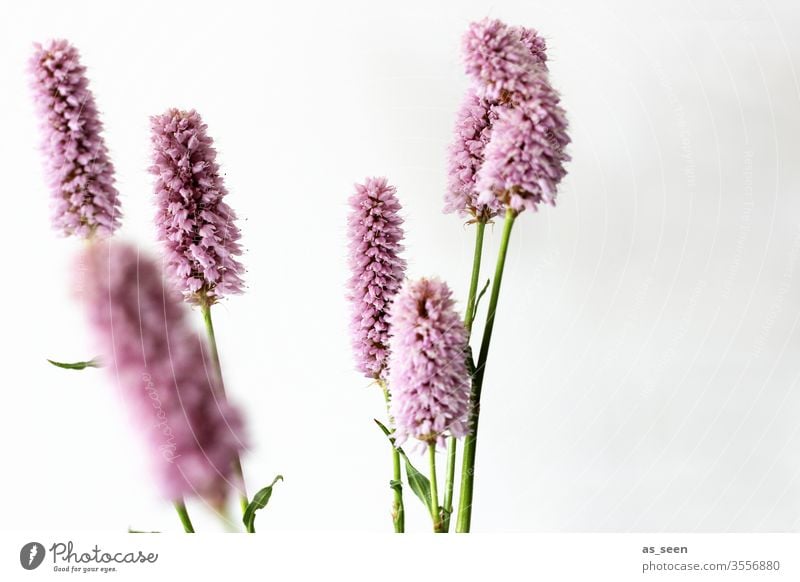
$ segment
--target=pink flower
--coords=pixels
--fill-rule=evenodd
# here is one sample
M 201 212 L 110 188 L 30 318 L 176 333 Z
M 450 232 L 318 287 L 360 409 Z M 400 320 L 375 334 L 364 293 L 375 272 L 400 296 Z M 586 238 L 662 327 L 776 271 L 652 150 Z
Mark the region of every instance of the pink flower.
M 392 397 L 390 410 L 395 422 L 396 436 L 399 445 L 411 437 L 427 443 L 443 443 L 445 433 L 458 437 L 467 433 L 470 386 L 470 379 L 465 360 L 467 332 L 455 307 L 449 287 L 438 279 L 423 279 L 407 282 L 395 300 L 390 319 L 391 329 L 389 376 Z
M 221 394 L 203 336 L 193 330 L 179 295 L 164 283 L 159 265 L 130 245 L 118 243 L 99 243 L 86 248 L 79 261 L 81 299 L 93 331 L 97 352 L 113 380 L 119 385 L 124 399 L 146 444 L 157 481 L 164 496 L 172 500 L 191 495 L 199 495 L 216 504 L 223 500 L 232 483 L 237 488 L 241 486 L 233 470 L 235 459 L 244 446 L 241 439 L 242 423 L 240 413 Z
M 570 159 L 564 150 L 570 140 L 567 131 L 567 119 L 559 103 L 559 97 L 543 73 L 538 76 L 529 98 L 515 106 L 499 110 L 498 118 L 493 127 L 491 138 L 484 152 L 484 162 L 477 176 L 478 203 L 490 205 L 500 201 L 518 212 L 528 209 L 535 211 L 541 202 L 555 204 L 557 185 L 566 174 L 564 163 Z
M 165 113 L 151 118 L 153 153 L 153 164 L 149 171 L 157 177 L 155 182 L 157 213 L 155 220 L 159 239 L 164 244 L 167 261 L 167 271 L 177 283 L 186 298 L 195 303 L 207 301 L 214 302 L 226 295 L 242 293 L 243 284 L 241 276 L 244 270 L 237 258 L 242 252 L 239 244 L 240 234 L 234 211 L 224 201 L 227 191 L 220 175 L 212 140 L 207 134 L 207 128 L 197 112 L 171 109 Z
M 541 59 L 533 54 L 532 49 L 537 50 L 532 31 L 526 33 L 524 42 L 520 30 L 509 27 L 499 20 L 485 19 L 471 24 L 463 38 L 466 72 L 473 78 L 480 96 L 496 102 L 506 102 L 513 96 L 526 97 Z
M 34 44 L 35 50 L 29 63 L 35 105 L 40 118 L 42 148 L 52 199 L 52 217 L 54 228 L 66 236 L 72 235 L 82 238 L 110 236 L 119 227 L 121 214 L 117 191 L 114 186 L 114 171 L 102 134 L 103 127 L 77 50 L 65 40 L 54 40 L 44 45 Z
M 393 186 L 388 185 L 385 178 L 368 178 L 364 184 L 356 184 L 354 194 L 349 198 L 350 212 L 348 219 L 349 261 L 351 273 L 348 285 L 348 299 L 351 305 L 351 334 L 357 369 L 370 378 L 379 378 L 385 370 L 388 356 L 389 325 L 387 319 L 391 304 L 403 281 L 406 263 L 399 255 L 402 250 L 403 231 L 401 226 L 403 221 L 399 214 L 401 208 Z
M 478 194 L 475 185 L 476 176 L 483 162 L 485 148 L 491 136 L 492 123 L 497 118 L 497 105 L 480 96 L 471 88 L 467 93 L 456 117 L 455 138 L 449 149 L 448 188 L 445 195 L 445 213 L 456 212 L 463 216 L 471 216 L 484 220 L 490 220 L 502 210 L 502 204 L 496 200 L 489 200 L 487 204 L 481 204 L 477 202 Z

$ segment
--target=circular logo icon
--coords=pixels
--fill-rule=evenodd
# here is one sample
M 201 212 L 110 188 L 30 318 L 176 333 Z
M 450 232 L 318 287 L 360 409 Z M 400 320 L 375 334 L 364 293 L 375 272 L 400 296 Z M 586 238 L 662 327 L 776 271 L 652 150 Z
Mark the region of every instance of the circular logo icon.
M 29 542 L 23 546 L 20 552 L 20 562 L 23 568 L 27 570 L 32 570 L 41 565 L 45 557 L 45 548 L 41 543 L 35 542 Z

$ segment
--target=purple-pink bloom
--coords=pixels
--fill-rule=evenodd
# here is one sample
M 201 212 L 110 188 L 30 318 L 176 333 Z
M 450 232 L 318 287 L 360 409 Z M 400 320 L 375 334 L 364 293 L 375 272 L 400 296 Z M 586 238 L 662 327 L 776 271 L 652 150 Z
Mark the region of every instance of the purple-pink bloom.
M 403 283 L 406 261 L 399 256 L 402 249 L 403 230 L 401 226 L 403 221 L 399 214 L 401 207 L 396 195 L 396 189 L 388 184 L 385 178 L 372 177 L 366 180 L 364 184 L 356 184 L 354 193 L 349 200 L 350 212 L 348 217 L 349 263 L 351 274 L 348 285 L 348 299 L 351 305 L 351 337 L 357 369 L 370 378 L 380 378 L 384 372 L 387 364 L 389 334 L 388 313 L 394 298 Z
M 86 75 L 86 69 L 80 62 L 78 51 L 65 40 L 54 40 L 44 45 L 36 43 L 29 64 L 34 101 L 40 120 L 45 167 L 52 198 L 52 219 L 55 229 L 66 236 L 72 235 L 82 238 L 110 236 L 119 227 L 121 214 L 117 191 L 114 185 L 114 171 L 102 134 L 103 128 Z
M 487 19 L 470 25 L 463 42 L 468 74 L 472 75 L 474 85 L 470 87 L 457 114 L 453 142 L 449 149 L 448 188 L 445 197 L 445 212 L 454 212 L 488 222 L 503 210 L 503 203 L 496 197 L 483 196 L 480 200 L 476 180 L 485 159 L 485 150 L 493 135 L 493 126 L 502 110 L 518 106 L 534 95 L 539 79 L 546 71 L 546 44 L 535 30 L 522 27 L 509 27 L 500 21 Z
M 219 388 L 204 337 L 193 329 L 187 317 L 187 309 L 174 289 L 164 283 L 160 265 L 128 244 L 102 242 L 86 248 L 76 266 L 81 301 L 87 313 L 99 357 L 112 378 L 120 387 L 124 402 L 129 409 L 145 441 L 157 482 L 165 498 L 173 500 L 190 495 L 198 495 L 216 504 L 224 500 L 227 490 L 242 487 L 234 472 L 234 462 L 243 447 L 241 414 L 226 399 Z
M 557 185 L 566 174 L 564 163 L 570 159 L 564 150 L 570 140 L 567 131 L 567 121 L 564 110 L 560 107 L 558 94 L 550 85 L 545 73 L 540 73 L 528 99 L 510 108 L 502 108 L 493 127 L 491 138 L 485 149 L 485 160 L 477 176 L 478 204 L 491 204 L 497 199 L 518 212 L 527 209 L 536 210 L 539 203 L 555 204 Z
M 195 110 L 185 111 L 170 109 L 165 113 L 151 118 L 153 161 L 150 171 L 156 178 L 155 185 L 157 212 L 155 220 L 159 240 L 164 244 L 168 271 L 186 298 L 193 303 L 213 303 L 226 295 L 242 293 L 243 288 L 243 267 L 237 258 L 242 252 L 239 244 L 240 232 L 235 222 L 237 216 L 224 200 L 227 193 L 218 165 L 212 139 L 207 134 L 207 126 Z
M 466 365 L 465 352 L 468 339 L 466 330 L 460 317 L 455 309 L 451 291 L 445 283 L 436 279 L 422 279 L 406 283 L 395 300 L 390 317 L 391 330 L 389 376 L 392 397 L 390 411 L 395 423 L 395 435 L 399 445 L 411 437 L 427 443 L 443 443 L 445 433 L 457 437 L 465 435 L 467 431 L 470 388 L 470 377 Z
M 463 38 L 466 72 L 475 80 L 479 95 L 493 101 L 504 103 L 516 98 L 525 98 L 529 96 L 529 90 L 536 72 L 538 58 L 532 50 L 537 50 L 536 43 L 530 44 L 533 37 L 532 31 L 526 32 L 524 42 L 520 30 L 509 27 L 501 21 L 489 18 L 470 24 Z
M 456 212 L 463 216 L 469 216 L 486 221 L 497 215 L 502 209 L 502 204 L 496 200 L 489 200 L 488 204 L 477 203 L 478 194 L 475 183 L 478 171 L 483 162 L 484 150 L 490 138 L 493 120 L 497 117 L 497 105 L 478 95 L 472 87 L 466 94 L 463 102 L 457 113 L 454 134 L 454 140 L 449 149 L 448 170 L 448 188 L 445 195 L 445 213 Z

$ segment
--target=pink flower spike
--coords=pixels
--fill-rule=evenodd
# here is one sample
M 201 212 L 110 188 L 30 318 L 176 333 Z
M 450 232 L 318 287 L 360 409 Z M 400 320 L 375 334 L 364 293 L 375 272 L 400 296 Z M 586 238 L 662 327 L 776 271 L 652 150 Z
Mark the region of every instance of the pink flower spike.
M 62 234 L 87 239 L 96 236 L 101 238 L 111 236 L 120 225 L 121 214 L 117 191 L 114 185 L 114 171 L 102 134 L 103 129 L 92 92 L 77 50 L 65 40 L 54 40 L 44 45 L 36 44 L 29 66 L 35 106 L 40 118 L 42 138 L 41 149 L 45 157 L 45 165 L 52 198 L 52 219 L 54 228 Z
M 159 240 L 163 243 L 167 260 L 167 272 L 175 281 L 187 300 L 193 303 L 215 302 L 227 295 L 243 293 L 243 267 L 237 259 L 242 253 L 239 243 L 240 231 L 236 224 L 236 214 L 224 201 L 227 191 L 220 174 L 212 139 L 207 135 L 207 128 L 197 112 L 171 109 L 165 113 L 151 118 L 153 153 L 153 164 L 149 171 L 156 177 L 155 184 L 157 212 L 155 220 Z
M 400 445 L 411 436 L 425 443 L 443 443 L 445 433 L 459 438 L 467 433 L 470 389 L 471 385 L 466 363 L 467 332 L 459 315 L 456 311 L 449 287 L 438 279 L 422 279 L 405 283 L 392 308 L 390 320 L 391 330 L 389 376 L 392 396 L 390 411 L 395 421 L 395 435 Z
M 403 238 L 402 219 L 399 214 L 401 208 L 393 186 L 388 185 L 385 178 L 368 178 L 364 184 L 356 184 L 354 194 L 349 198 L 350 212 L 348 218 L 349 262 L 351 273 L 348 285 L 348 300 L 351 305 L 351 334 L 357 369 L 369 378 L 381 378 L 387 365 L 389 332 L 388 313 L 393 300 L 403 282 L 406 263 L 399 255 L 403 248 L 401 242 Z

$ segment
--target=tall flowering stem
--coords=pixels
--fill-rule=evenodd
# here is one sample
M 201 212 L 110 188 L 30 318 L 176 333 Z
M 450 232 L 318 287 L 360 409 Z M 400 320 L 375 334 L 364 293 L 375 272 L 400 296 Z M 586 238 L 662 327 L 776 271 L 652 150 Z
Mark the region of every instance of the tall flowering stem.
M 483 382 L 496 313 L 510 236 L 517 212 L 511 208 L 506 209 L 504 225 L 491 291 L 486 322 L 474 375 L 472 381 L 472 388 L 470 396 L 470 414 L 469 431 L 465 439 L 461 478 L 459 502 L 456 530 L 459 534 L 470 532 L 474 479 L 474 472 L 480 409 L 480 401 Z
M 211 313 L 211 306 L 227 295 L 243 293 L 242 275 L 244 268 L 237 258 L 242 252 L 239 243 L 241 235 L 236 222 L 236 214 L 225 201 L 227 193 L 216 159 L 217 154 L 205 123 L 197 112 L 171 109 L 151 118 L 153 157 L 150 171 L 155 177 L 157 213 L 155 219 L 159 239 L 164 247 L 168 272 L 187 302 L 200 306 L 208 338 L 219 394 L 225 396 L 224 382 Z M 240 500 L 243 513 L 248 505 L 241 462 L 237 454 L 232 466 L 241 482 Z
M 467 331 L 467 341 L 469 341 L 474 320 L 477 291 L 480 277 L 483 243 L 486 224 L 486 220 L 480 219 L 476 223 L 476 229 L 473 261 L 466 310 L 464 317 L 464 325 Z M 444 511 L 443 524 L 443 530 L 448 533 L 453 509 L 453 498 L 457 449 L 457 439 L 451 436 L 447 442 L 447 458 L 445 488 L 443 504 Z M 473 368 L 473 363 L 468 361 L 469 366 Z M 471 355 L 467 354 L 467 358 L 471 361 Z
M 351 274 L 348 284 L 348 300 L 351 306 L 351 340 L 358 371 L 373 379 L 381 386 L 388 411 L 391 395 L 385 378 L 389 352 L 389 311 L 404 279 L 406 263 L 401 256 L 403 234 L 399 203 L 395 189 L 382 177 L 370 177 L 362 184 L 356 184 L 355 191 L 349 199 L 350 211 L 348 217 L 349 263 Z M 404 511 L 402 495 L 399 451 L 392 445 L 392 481 L 393 497 L 392 518 L 395 533 L 404 533 Z M 390 416 L 390 425 L 394 425 Z

